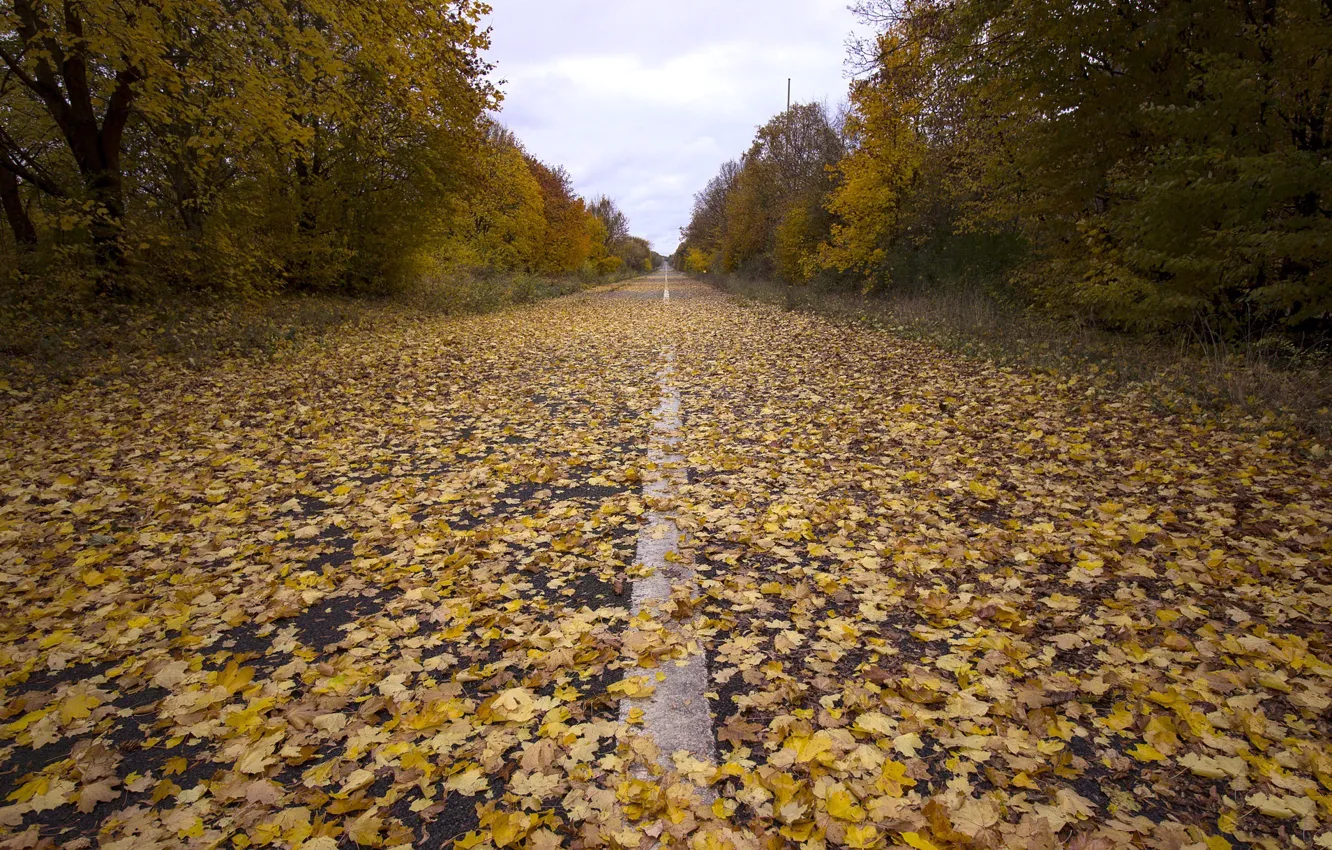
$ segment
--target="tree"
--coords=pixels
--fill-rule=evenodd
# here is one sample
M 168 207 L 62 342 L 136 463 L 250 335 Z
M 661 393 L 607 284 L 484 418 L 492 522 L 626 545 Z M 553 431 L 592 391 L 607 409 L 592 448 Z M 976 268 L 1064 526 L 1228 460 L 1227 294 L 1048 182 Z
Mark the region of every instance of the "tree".
M 203 269 L 250 268 L 258 275 L 277 272 L 294 285 L 344 286 L 400 275 L 429 247 L 450 196 L 474 178 L 486 110 L 499 104 L 482 55 L 489 33 L 478 25 L 487 7 L 473 0 L 366 0 L 263 3 L 252 0 L 186 0 L 164 4 L 102 0 L 11 0 L 1 6 L 0 55 L 5 71 L 0 90 L 0 192 L 15 240 L 30 244 L 44 232 L 31 214 L 34 191 L 46 217 L 86 232 L 103 290 L 122 288 L 131 252 L 154 251 L 154 268 L 196 280 Z
M 828 238 L 818 249 L 819 266 L 851 274 L 870 287 L 884 282 L 888 248 L 904 231 L 903 208 L 908 204 L 926 153 L 926 141 L 920 125 L 923 75 L 919 41 L 907 40 L 892 32 L 884 34 L 877 43 L 878 53 L 874 74 L 854 82 L 851 92 L 852 109 L 847 122 L 847 132 L 853 141 L 853 149 L 836 166 L 838 181 L 825 206 L 833 217 Z
M 130 4 L 128 8 L 96 3 L 87 4 L 66 0 L 57 5 L 36 0 L 12 0 L 4 10 L 8 31 L 1 38 L 0 56 L 13 79 L 43 106 L 62 137 L 82 179 L 83 189 L 90 203 L 90 230 L 101 262 L 105 265 L 118 261 L 117 235 L 124 208 L 122 159 L 124 136 L 141 83 L 160 62 L 162 37 L 161 19 L 143 4 Z M 35 172 L 24 168 L 22 150 L 8 142 L 11 134 L 5 133 L 0 166 L 12 176 L 40 185 Z
M 614 246 L 629 237 L 629 222 L 627 217 L 618 207 L 612 199 L 604 195 L 600 195 L 593 199 L 588 206 L 589 212 L 600 219 L 607 232 L 607 243 Z
M 593 254 L 593 233 L 587 221 L 589 215 L 584 201 L 573 190 L 571 178 L 561 166 L 550 167 L 527 155 L 527 162 L 540 188 L 546 229 L 538 251 L 536 270 L 549 274 L 566 274 L 578 271 Z
M 706 267 L 760 276 L 775 271 L 785 280 L 803 283 L 815 269 L 813 261 L 819 242 L 825 237 L 831 220 L 824 209 L 824 197 L 832 186 L 829 170 L 846 153 L 843 140 L 821 104 L 797 104 L 760 128 L 751 147 L 739 161 L 726 162 L 716 177 L 695 198 L 692 219 L 683 233 L 686 258 L 692 248 L 707 256 Z
M 919 107 L 926 167 L 937 166 L 963 204 L 959 227 L 1020 232 L 1032 252 L 1017 279 L 1038 302 L 1057 310 L 1074 310 L 1120 327 L 1164 328 L 1191 321 L 1326 327 L 1332 313 L 1332 175 L 1327 118 L 1332 98 L 1332 68 L 1326 48 L 1332 41 L 1332 6 L 1311 0 L 1163 0 L 1150 4 L 1087 3 L 1070 0 L 870 0 L 859 7 L 862 15 L 915 52 L 925 96 Z M 892 56 L 881 51 L 869 59 L 881 87 Z
M 446 241 L 440 252 L 447 269 L 472 271 L 531 272 L 536 266 L 546 230 L 541 189 L 515 136 L 496 124 L 490 131 L 482 156 L 481 177 L 469 190 L 456 199 L 454 209 L 448 214 L 449 230 Z
M 690 247 L 684 251 L 684 258 L 681 264 L 684 271 L 688 274 L 707 274 L 710 270 L 711 261 L 708 255 L 696 247 Z

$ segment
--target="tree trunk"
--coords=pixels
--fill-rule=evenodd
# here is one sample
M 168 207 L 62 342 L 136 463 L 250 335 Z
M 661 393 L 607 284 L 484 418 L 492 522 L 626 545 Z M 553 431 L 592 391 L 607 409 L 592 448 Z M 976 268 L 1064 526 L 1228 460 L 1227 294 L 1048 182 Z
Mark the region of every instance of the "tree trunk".
M 120 241 L 121 227 L 124 210 L 121 179 L 118 173 L 103 171 L 83 173 L 87 192 L 94 205 L 89 228 L 97 264 L 106 274 L 113 275 L 124 263 L 124 254 Z M 98 288 L 110 293 L 112 290 L 103 286 Z
M 53 22 L 42 19 L 42 11 L 30 0 L 14 0 L 13 5 L 17 34 L 24 51 L 35 51 L 40 57 L 29 74 L 27 67 L 1 48 L 0 53 L 11 74 L 43 103 L 64 138 L 82 179 L 87 198 L 94 203 L 90 229 L 96 260 L 104 274 L 101 292 L 116 293 L 115 279 L 124 259 L 120 244 L 121 221 L 124 211 L 121 154 L 123 136 L 135 95 L 132 87 L 144 78 L 140 71 L 131 67 L 118 71 L 111 80 L 103 116 L 97 116 L 94 91 L 99 86 L 90 77 L 90 64 L 82 17 L 76 0 L 62 2 L 64 39 L 58 38 Z
M 22 202 L 17 178 L 9 169 L 0 166 L 0 199 L 8 222 L 13 232 L 15 241 L 20 251 L 30 251 L 37 243 L 37 232 Z
M 167 171 L 170 179 L 174 197 L 176 211 L 183 227 L 193 240 L 198 241 L 203 234 L 204 213 L 198 183 L 185 164 L 178 161 L 173 161 L 168 164 Z
M 319 126 L 317 118 L 314 122 L 314 135 L 308 160 L 303 155 L 298 157 L 294 163 L 299 189 L 300 212 L 298 222 L 299 231 L 303 234 L 314 234 L 318 228 L 318 206 L 315 199 L 315 189 L 317 180 L 322 176 L 322 162 L 318 151 L 319 137 Z

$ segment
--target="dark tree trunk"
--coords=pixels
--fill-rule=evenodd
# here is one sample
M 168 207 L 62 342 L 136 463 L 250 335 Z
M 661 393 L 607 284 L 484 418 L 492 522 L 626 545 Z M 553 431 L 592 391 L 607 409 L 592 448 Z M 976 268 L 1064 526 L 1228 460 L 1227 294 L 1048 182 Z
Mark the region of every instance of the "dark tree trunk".
M 298 222 L 299 231 L 304 234 L 314 234 L 318 227 L 318 211 L 315 196 L 315 187 L 317 179 L 321 176 L 321 162 L 317 149 L 310 154 L 309 160 L 301 156 L 295 160 L 295 170 L 300 190 L 300 212 Z M 316 122 L 316 138 L 313 144 L 318 145 L 318 126 Z
M 37 244 L 37 233 L 22 201 L 17 178 L 9 169 L 0 166 L 0 202 L 3 206 L 6 218 L 11 228 L 17 245 L 21 251 L 30 250 Z
M 98 119 L 94 98 L 95 83 L 89 78 L 89 67 L 83 23 L 76 0 L 63 0 L 63 32 L 71 39 L 67 43 L 55 37 L 51 21 L 43 21 L 31 0 L 13 0 L 18 38 L 24 52 L 33 51 L 41 56 L 30 75 L 18 58 L 0 50 L 0 56 L 16 79 L 40 99 L 63 136 L 80 173 L 87 198 L 94 204 L 89 228 L 97 262 L 104 273 L 102 291 L 116 292 L 114 280 L 124 258 L 119 239 L 124 210 L 121 147 L 134 96 L 133 87 L 143 76 L 131 67 L 116 72 L 103 115 Z
M 167 169 L 171 182 L 177 214 L 185 230 L 193 239 L 198 240 L 203 234 L 204 213 L 198 183 L 186 166 L 178 162 L 172 162 Z

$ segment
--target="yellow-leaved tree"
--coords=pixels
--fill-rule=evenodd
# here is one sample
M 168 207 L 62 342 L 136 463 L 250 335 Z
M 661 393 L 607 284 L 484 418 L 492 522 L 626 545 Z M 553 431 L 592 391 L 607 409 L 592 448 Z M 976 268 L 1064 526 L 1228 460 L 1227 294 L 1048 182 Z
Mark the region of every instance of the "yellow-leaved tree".
M 479 22 L 487 7 L 472 0 L 296 0 L 284 3 L 201 0 L 8 0 L 0 5 L 0 59 L 6 72 L 0 95 L 0 194 L 19 254 L 86 249 L 100 289 L 122 289 L 136 274 L 155 273 L 208 285 L 229 284 L 208 275 L 246 267 L 254 272 L 247 285 L 353 285 L 405 275 L 441 234 L 442 211 L 471 178 L 482 136 L 484 112 L 500 103 L 481 52 L 490 38 Z
M 825 206 L 834 218 L 828 237 L 818 248 L 818 265 L 854 276 L 869 287 L 884 282 L 888 246 L 900 236 L 901 216 L 927 151 L 917 121 L 922 105 L 919 93 L 923 78 L 919 43 L 888 31 L 877 40 L 879 59 L 875 74 L 854 84 L 851 91 L 852 110 L 847 121 L 846 133 L 851 142 L 851 151 L 836 167 L 838 181 Z
M 445 271 L 469 271 L 530 272 L 535 268 L 545 237 L 546 228 L 541 189 L 515 136 L 495 124 L 480 155 L 480 178 L 470 190 L 458 197 L 449 216 L 448 235 L 440 250 L 441 264 Z
M 826 237 L 829 219 L 823 203 L 832 181 L 830 170 L 846 152 L 840 133 L 821 104 L 798 104 L 761 126 L 748 152 L 737 162 L 729 162 L 695 199 L 693 215 L 684 235 L 684 255 L 687 259 L 694 248 L 707 257 L 707 266 L 714 271 L 760 275 L 772 273 L 789 282 L 804 283 L 817 268 L 816 260 L 819 243 Z

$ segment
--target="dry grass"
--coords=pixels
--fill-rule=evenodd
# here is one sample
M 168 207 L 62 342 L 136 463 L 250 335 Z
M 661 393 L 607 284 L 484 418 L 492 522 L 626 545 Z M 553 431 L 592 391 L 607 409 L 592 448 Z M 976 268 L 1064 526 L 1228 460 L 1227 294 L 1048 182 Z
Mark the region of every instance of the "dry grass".
M 0 380 L 9 386 L 36 390 L 73 385 L 81 380 L 121 374 L 146 361 L 162 359 L 200 370 L 233 358 L 275 360 L 327 338 L 329 334 L 376 320 L 386 314 L 449 315 L 486 312 L 577 292 L 585 286 L 577 280 L 551 280 L 525 276 L 429 279 L 391 297 L 363 298 L 322 294 L 257 297 L 245 299 L 186 295 L 165 296 L 135 303 L 71 296 L 42 287 L 0 286 Z
M 861 296 L 840 291 L 733 279 L 713 282 L 738 295 L 884 329 L 903 337 L 926 339 L 949 350 L 1019 368 L 1092 376 L 1100 383 L 1134 385 L 1150 394 L 1163 414 L 1198 409 L 1225 413 L 1244 425 L 1291 428 L 1323 442 L 1332 439 L 1332 355 L 1327 350 L 1299 349 L 1285 341 L 1263 338 L 1236 341 L 1203 332 L 1185 338 L 1137 337 L 1112 333 L 1093 326 L 1057 320 L 1000 304 L 982 293 L 965 290 Z
M 488 312 L 519 304 L 526 304 L 574 293 L 587 288 L 587 282 L 574 278 L 551 279 L 528 275 L 454 276 L 446 278 L 425 280 L 397 296 L 394 300 L 411 308 L 434 314 L 456 315 Z

